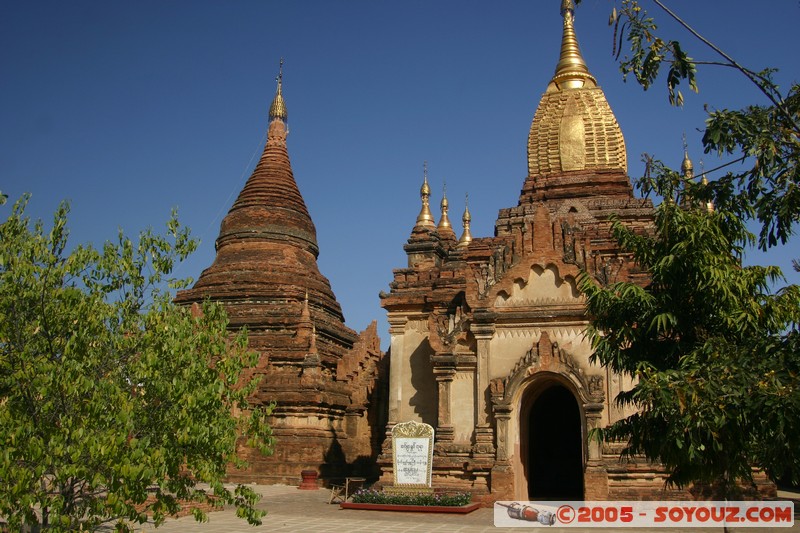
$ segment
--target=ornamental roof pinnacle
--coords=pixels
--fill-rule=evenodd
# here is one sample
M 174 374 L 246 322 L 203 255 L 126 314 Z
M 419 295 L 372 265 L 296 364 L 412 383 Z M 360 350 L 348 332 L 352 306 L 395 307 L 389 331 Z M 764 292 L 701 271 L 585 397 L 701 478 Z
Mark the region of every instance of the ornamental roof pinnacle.
M 443 188 L 443 196 L 440 204 L 441 216 L 437 229 L 441 238 L 454 241 L 456 240 L 456 236 L 451 224 L 448 213 L 449 207 L 449 203 L 446 196 L 446 182 Z
M 447 228 L 451 228 L 451 225 L 448 214 L 449 207 L 449 203 L 446 196 L 446 183 L 443 188 L 443 196 L 440 205 L 441 212 L 441 216 L 440 221 L 438 225 L 438 229 L 441 230 Z
M 429 204 L 430 190 L 427 177 L 427 160 L 424 163 L 424 181 L 422 187 L 421 185 L 420 194 L 422 205 L 421 210 L 416 221 L 416 227 L 435 227 L 434 218 L 430 210 Z
M 701 161 L 700 159 L 701 177 L 700 183 L 706 188 L 709 184 L 704 168 L 702 159 Z M 704 206 L 707 212 L 712 213 L 715 211 L 715 207 L 714 202 L 710 200 L 704 204 Z
M 468 204 L 468 192 L 465 196 L 465 208 L 464 213 L 462 217 L 463 227 L 463 232 L 460 238 L 458 243 L 458 247 L 465 247 L 469 245 L 473 238 L 472 237 L 470 229 L 471 215 L 469 211 Z

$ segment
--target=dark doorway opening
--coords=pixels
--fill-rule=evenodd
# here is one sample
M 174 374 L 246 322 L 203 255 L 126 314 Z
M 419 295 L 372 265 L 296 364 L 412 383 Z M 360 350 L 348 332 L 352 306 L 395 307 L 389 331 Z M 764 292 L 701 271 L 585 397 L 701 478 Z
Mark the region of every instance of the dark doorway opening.
M 552 385 L 538 395 L 530 409 L 528 432 L 528 492 L 530 500 L 583 500 L 583 447 L 580 411 L 574 395 L 562 385 Z

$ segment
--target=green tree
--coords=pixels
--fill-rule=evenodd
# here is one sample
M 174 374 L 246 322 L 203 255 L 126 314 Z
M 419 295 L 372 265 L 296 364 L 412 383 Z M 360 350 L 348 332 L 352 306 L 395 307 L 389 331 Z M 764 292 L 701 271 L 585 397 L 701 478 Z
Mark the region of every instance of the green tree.
M 777 267 L 742 266 L 743 245 L 753 239 L 741 218 L 726 210 L 709 211 L 695 199 L 702 184 L 682 183 L 681 177 L 655 162 L 658 172 L 638 184 L 646 193 L 652 189 L 667 199 L 655 210 L 655 231 L 648 235 L 637 234 L 616 220 L 612 229 L 623 251 L 629 252 L 636 263 L 650 273 L 650 283 L 643 287 L 625 281 L 601 288 L 586 272 L 580 278 L 580 288 L 587 297 L 587 311 L 593 319 L 588 331 L 594 350 L 593 358 L 616 372 L 635 377 L 635 385 L 615 398 L 620 405 L 635 407 L 636 413 L 596 433 L 594 437 L 627 442 L 623 455 L 642 454 L 665 465 L 670 472 L 668 482 L 682 487 L 698 481 L 719 486 L 722 495 L 736 495 L 736 481 L 752 481 L 752 467 L 760 467 L 773 476 L 790 471 L 796 480 L 800 474 L 800 352 L 798 344 L 800 315 L 800 287 L 791 285 L 773 293 L 770 286 L 783 277 Z
M 707 185 L 690 181 L 647 155 L 646 175 L 636 183 L 640 191 L 665 199 L 656 211 L 654 229 L 650 235 L 637 235 L 615 221 L 613 231 L 623 251 L 651 274 L 650 283 L 645 288 L 624 282 L 600 288 L 586 273 L 580 278 L 592 324 L 588 332 L 595 349 L 594 359 L 616 371 L 636 378 L 634 387 L 616 397 L 617 403 L 636 408 L 636 413 L 596 433 L 596 437 L 626 441 L 624 455 L 642 454 L 667 466 L 670 482 L 682 487 L 696 481 L 716 485 L 721 496 L 736 495 L 739 481 L 752 481 L 752 467 L 761 468 L 774 478 L 787 472 L 795 483 L 800 480 L 800 291 L 795 285 L 775 289 L 786 281 L 777 267 L 743 266 L 743 252 L 756 244 L 763 249 L 785 243 L 794 232 L 800 216 L 800 87 L 795 82 L 784 95 L 773 80 L 774 69 L 755 71 L 746 68 L 711 43 L 658 0 L 652 2 L 716 55 L 710 62 L 691 59 L 679 41 L 659 38 L 656 23 L 636 0 L 622 0 L 619 12 L 615 6 L 609 22 L 614 26 L 614 52 L 620 59 L 624 40 L 630 44 L 630 53 L 620 60 L 623 76 L 632 75 L 645 90 L 653 86 L 665 65 L 667 94 L 672 105 L 682 105 L 681 81 L 696 91 L 698 66 L 719 66 L 736 69 L 756 87 L 767 103 L 738 110 L 710 110 L 703 138 L 704 152 L 732 156 L 744 164 L 745 171 L 730 172 Z M 761 226 L 758 238 L 748 232 L 745 225 L 753 219 Z M 705 207 L 709 202 L 716 205 L 712 212 Z
M 745 67 L 703 36 L 672 11 L 660 0 L 651 0 L 656 6 L 680 25 L 712 55 L 709 60 L 695 60 L 688 55 L 680 41 L 659 37 L 657 24 L 637 0 L 622 0 L 619 11 L 614 8 L 609 21 L 614 26 L 614 52 L 620 61 L 620 68 L 624 77 L 631 75 L 646 91 L 658 80 L 662 67 L 666 65 L 665 85 L 672 105 L 683 105 L 683 96 L 679 88 L 683 80 L 693 92 L 698 90 L 698 67 L 735 69 L 754 86 L 763 99 L 765 104 L 754 104 L 739 110 L 709 109 L 702 144 L 705 153 L 732 156 L 735 163 L 744 162 L 744 170 L 728 173 L 714 180 L 703 194 L 714 199 L 715 204 L 745 219 L 756 219 L 761 227 L 757 244 L 763 249 L 787 242 L 800 220 L 800 87 L 795 81 L 785 93 L 774 81 L 775 69 L 769 68 L 757 71 Z M 630 44 L 630 54 L 622 55 L 623 40 Z
M 27 526 L 55 531 L 88 530 L 107 523 L 124 532 L 150 518 L 158 525 L 185 506 L 200 503 L 235 504 L 239 516 L 256 525 L 264 513 L 254 508 L 258 496 L 248 487 L 222 484 L 228 464 L 242 465 L 235 455 L 239 437 L 269 454 L 273 439 L 265 419 L 272 406 L 251 406 L 247 400 L 256 383 L 242 380 L 242 369 L 254 362 L 254 354 L 247 352 L 245 332 L 230 338 L 226 315 L 220 307 L 206 302 L 201 313 L 172 304 L 169 290 L 189 283 L 169 277 L 174 265 L 197 247 L 173 214 L 164 237 L 145 230 L 135 243 L 120 232 L 117 243 L 107 242 L 102 249 L 81 245 L 67 252 L 67 204 L 59 206 L 50 229 L 40 221 L 32 223 L 25 213 L 28 197 L 15 203 L 11 214 L 0 227 L 0 443 L 0 514 L 15 531 Z M 207 516 L 195 506 L 193 512 L 198 521 Z

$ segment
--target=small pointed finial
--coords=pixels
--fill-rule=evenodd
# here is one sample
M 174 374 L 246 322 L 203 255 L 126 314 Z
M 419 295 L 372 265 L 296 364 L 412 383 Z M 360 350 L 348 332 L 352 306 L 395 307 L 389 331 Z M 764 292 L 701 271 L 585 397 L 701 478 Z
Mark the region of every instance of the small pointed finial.
M 700 159 L 701 179 L 700 183 L 704 186 L 708 186 L 708 180 L 705 173 L 704 168 L 703 161 Z M 714 212 L 715 208 L 713 201 L 709 200 L 705 205 L 706 211 L 710 213 Z
M 456 237 L 451 224 L 448 213 L 449 209 L 449 203 L 446 196 L 446 182 L 443 187 L 443 196 L 440 204 L 441 214 L 440 220 L 437 229 L 440 237 L 444 239 L 455 241 Z
M 308 292 L 307 289 L 305 298 L 301 303 L 301 308 L 297 328 L 296 335 L 298 338 L 307 339 L 309 336 L 312 329 L 312 321 L 310 313 L 308 297 Z
M 270 121 L 277 119 L 280 119 L 286 123 L 288 116 L 284 99 L 282 93 L 282 68 L 285 61 L 281 57 L 279 65 L 279 72 L 276 78 L 277 86 L 276 94 L 269 109 L 269 117 Z
M 449 203 L 446 196 L 446 182 L 443 187 L 443 196 L 440 205 L 441 212 L 441 216 L 440 221 L 438 225 L 438 229 L 450 228 L 451 224 L 448 217 Z
M 462 217 L 463 227 L 463 232 L 460 238 L 458 243 L 458 247 L 467 247 L 472 240 L 472 237 L 470 229 L 471 215 L 468 208 L 468 192 L 465 196 L 465 208 L 464 213 Z
M 575 5 L 573 0 L 562 0 L 560 10 L 563 20 L 562 41 L 560 55 L 555 71 L 547 90 L 548 92 L 587 87 L 597 87 L 596 79 L 590 74 L 587 66 L 581 54 L 574 28 L 574 19 Z
M 310 315 L 308 295 L 308 290 L 306 289 L 305 293 L 305 297 L 302 305 L 301 312 L 301 320 L 305 322 L 306 321 L 310 320 Z
M 309 349 L 309 353 L 313 354 L 317 354 L 316 337 L 316 328 L 315 324 L 312 324 L 312 330 L 311 341 Z
M 303 375 L 305 376 L 308 371 L 310 376 L 319 375 L 320 358 L 316 343 L 316 327 L 312 323 L 312 330 L 309 347 L 308 351 L 304 358 L 303 365 Z
M 424 181 L 422 187 L 421 185 L 420 194 L 422 203 L 422 207 L 416 221 L 416 227 L 435 227 L 434 218 L 431 213 L 429 205 L 430 189 L 427 177 L 427 161 L 425 161 L 423 173 L 424 175 Z

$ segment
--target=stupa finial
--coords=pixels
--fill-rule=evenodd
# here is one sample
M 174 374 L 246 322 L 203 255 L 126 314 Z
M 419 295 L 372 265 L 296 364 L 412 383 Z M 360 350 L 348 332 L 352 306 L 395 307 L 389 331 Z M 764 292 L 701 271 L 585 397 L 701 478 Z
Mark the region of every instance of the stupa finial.
M 468 206 L 468 193 L 466 193 L 465 198 L 465 208 L 464 213 L 462 217 L 463 227 L 463 232 L 460 238 L 458 243 L 458 247 L 466 247 L 473 240 L 470 229 L 471 217 Z
M 428 181 L 427 161 L 424 161 L 423 170 L 424 180 L 420 190 L 420 193 L 422 204 L 421 210 L 417 218 L 416 223 L 416 227 L 435 227 L 434 218 L 430 210 L 429 201 L 431 190 Z
M 280 57 L 279 72 L 276 78 L 277 86 L 276 94 L 269 109 L 269 117 L 270 121 L 277 119 L 280 119 L 285 122 L 287 121 L 288 117 L 286 106 L 282 93 L 282 68 L 284 63 L 284 59 Z
M 681 166 L 681 171 L 682 175 L 686 180 L 690 180 L 694 178 L 693 168 L 693 164 L 688 155 L 688 146 L 686 138 L 686 134 L 684 132 L 683 136 L 683 140 L 684 156 Z
M 574 28 L 574 19 L 575 5 L 573 0 L 562 0 L 560 9 L 563 20 L 562 42 L 559 60 L 555 72 L 547 91 L 593 87 L 597 86 L 595 78 L 590 74 L 587 66 L 581 54 Z

